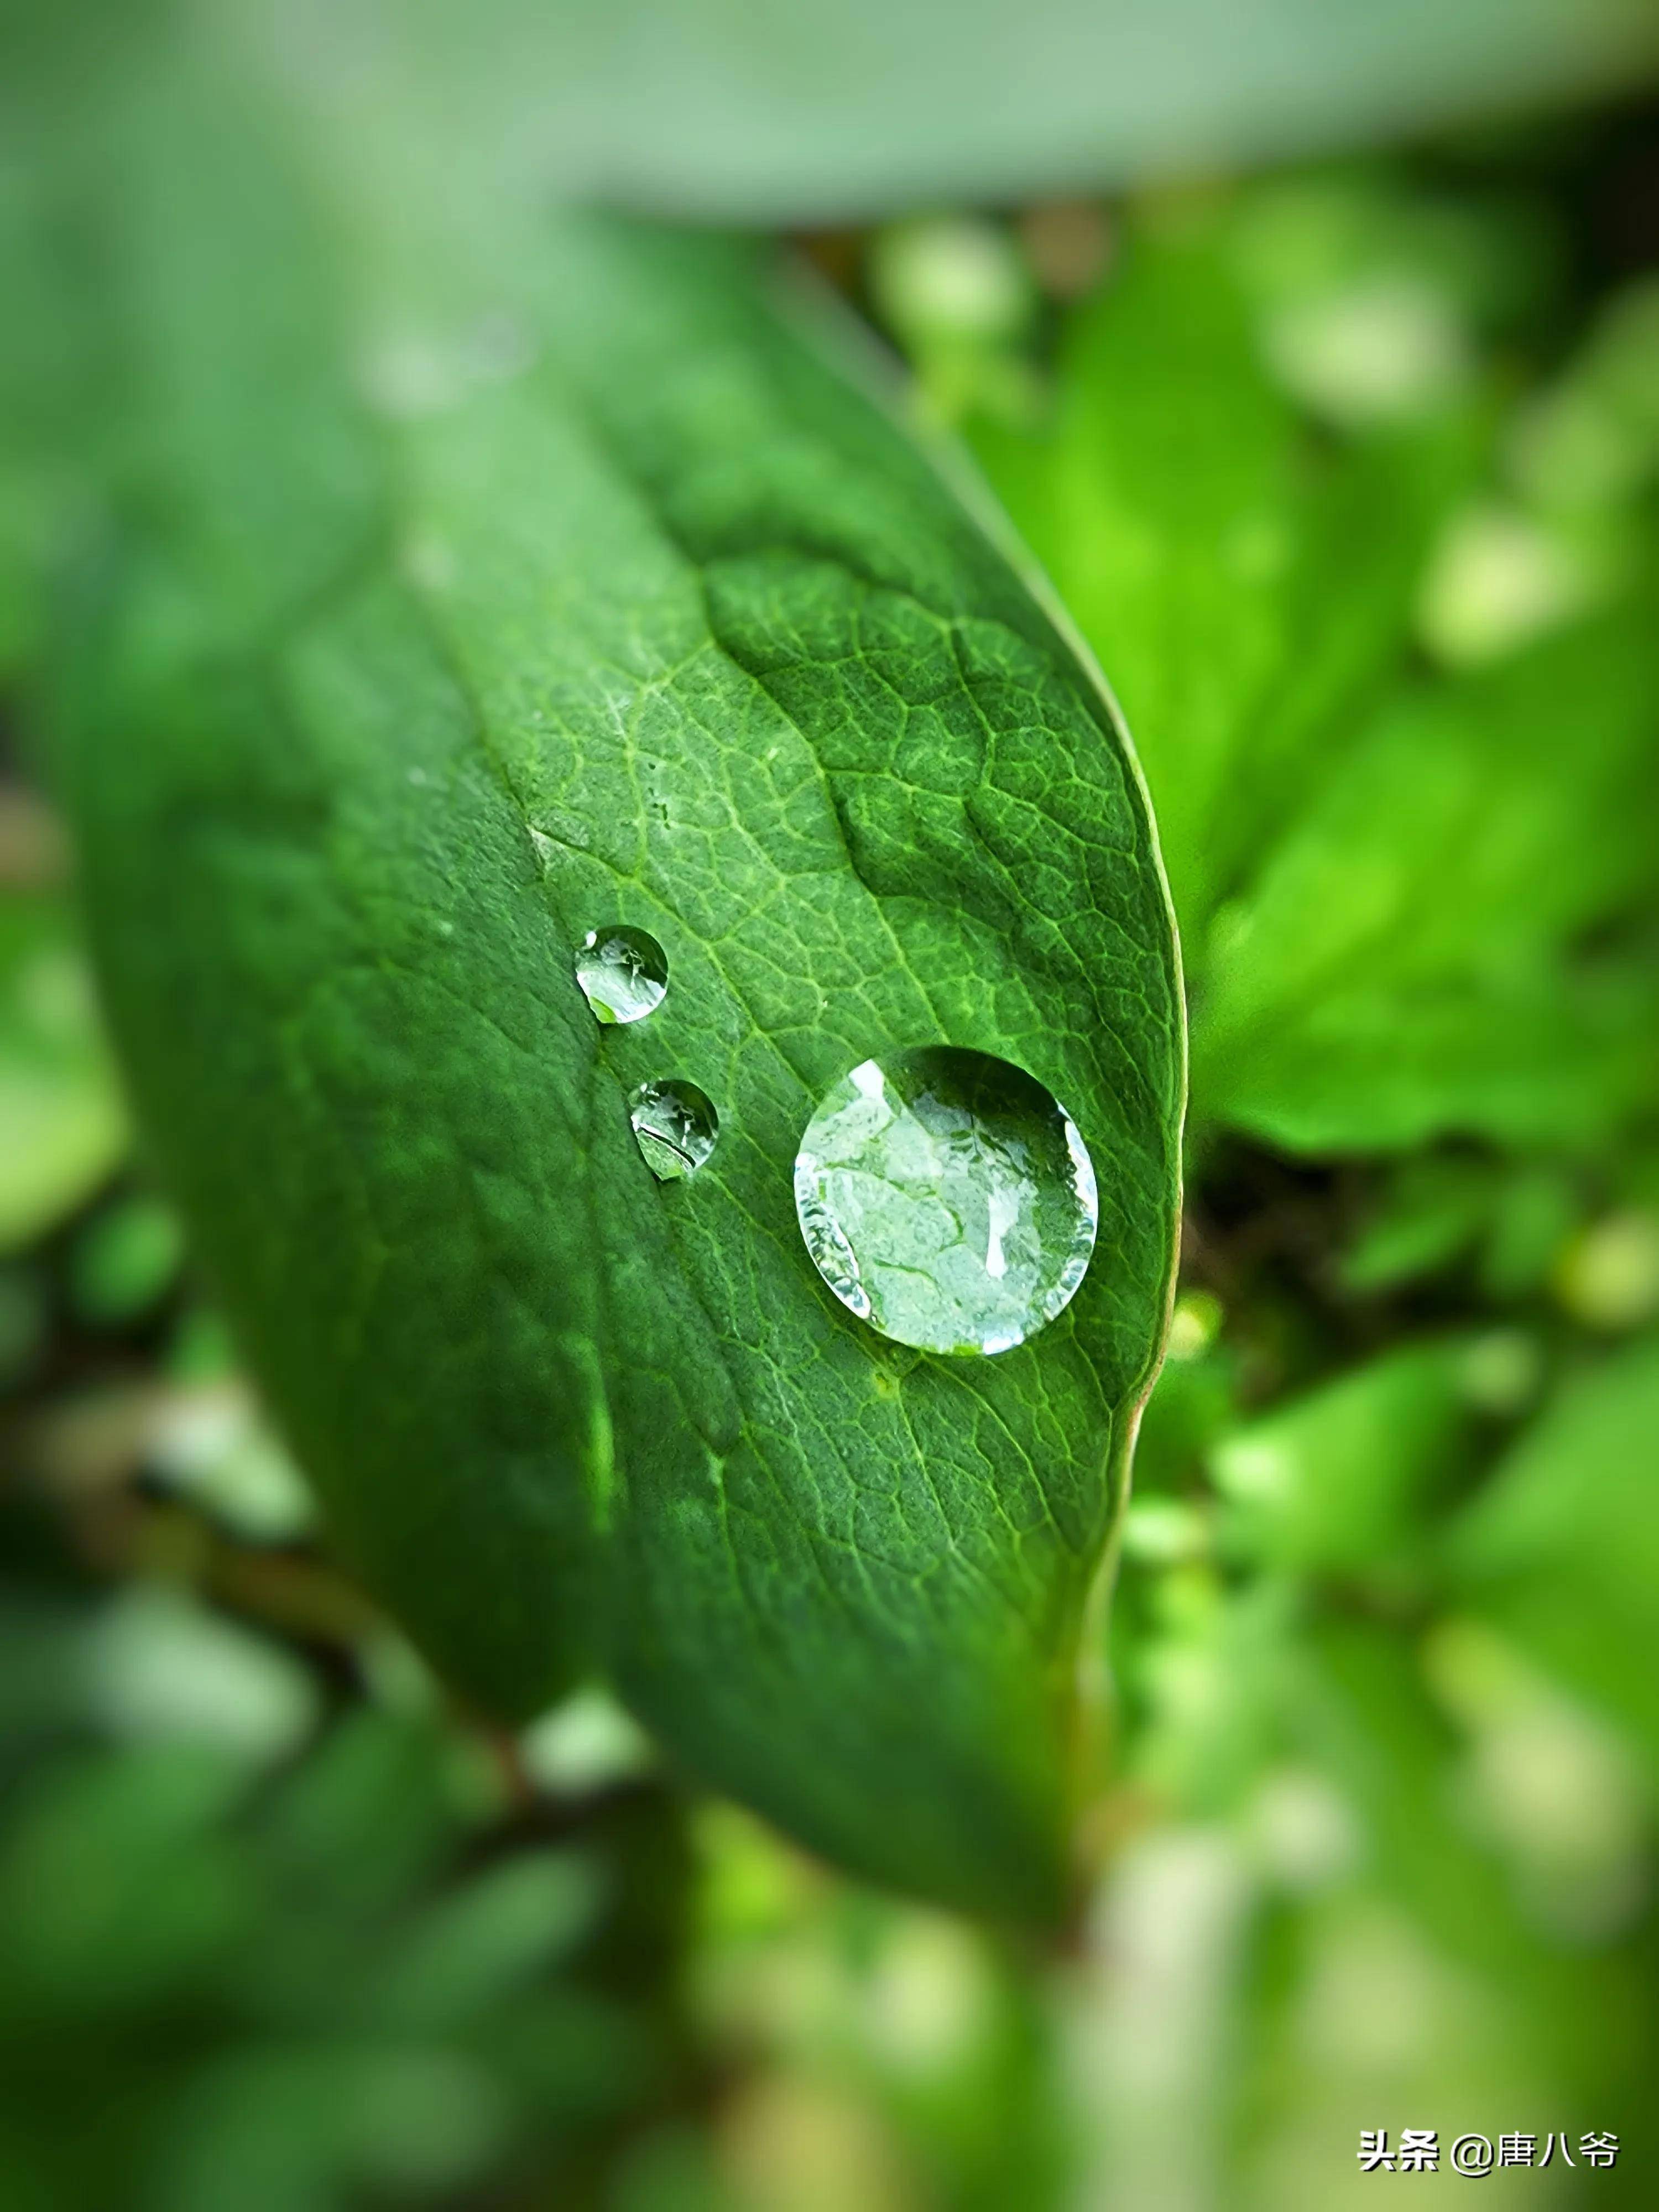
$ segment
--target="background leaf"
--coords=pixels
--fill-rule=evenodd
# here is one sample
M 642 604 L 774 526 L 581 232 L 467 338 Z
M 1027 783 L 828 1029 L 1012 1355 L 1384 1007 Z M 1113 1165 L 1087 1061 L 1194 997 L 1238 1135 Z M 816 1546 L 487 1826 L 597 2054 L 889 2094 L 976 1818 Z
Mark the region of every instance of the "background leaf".
M 1193 997 L 1194 1146 L 1228 1127 L 1301 1153 L 1401 1147 L 1450 1133 L 1586 1148 L 1654 1095 L 1652 940 L 1657 878 L 1644 830 L 1659 793 L 1652 725 L 1651 581 L 1633 547 L 1653 461 L 1649 422 L 1627 396 L 1653 342 L 1638 291 L 1606 324 L 1495 455 L 1475 342 L 1482 326 L 1522 330 L 1550 295 L 1549 258 L 1523 206 L 1473 210 L 1400 194 L 1361 170 L 1139 210 L 1111 279 L 1064 319 L 1052 401 L 1000 407 L 988 384 L 967 425 L 977 454 L 1105 665 L 1129 716 L 1159 815 Z M 1489 476 L 1521 489 L 1509 538 L 1489 540 Z M 1534 563 L 1583 555 L 1582 586 L 1542 597 Z M 1565 440 L 1619 457 L 1587 477 Z M 1452 667 L 1428 676 L 1410 659 L 1420 640 Z
M 91 981 L 61 900 L 40 893 L 9 902 L 0 914 L 0 1255 L 15 1249 L 71 1213 L 106 1177 L 125 1149 L 125 1118 L 99 1029 Z
M 1405 1145 L 1450 1127 L 1520 1139 L 1605 1127 L 1651 1093 L 1655 1066 L 1647 1018 L 1653 980 L 1644 942 L 1584 941 L 1652 884 L 1652 850 L 1640 828 L 1659 789 L 1650 737 L 1651 633 L 1641 616 L 1574 632 L 1462 685 L 1403 699 L 1354 745 L 1339 775 L 1273 853 L 1251 890 L 1220 919 L 1212 941 L 1194 1050 L 1209 1113 L 1304 1149 Z
M 1231 1510 L 1219 1540 L 1273 1567 L 1347 1574 L 1386 1586 L 1421 1548 L 1418 1523 L 1459 1453 L 1468 1416 L 1459 1402 L 1457 1346 L 1402 1346 L 1256 1421 L 1234 1429 L 1212 1455 L 1215 1485 Z
M 1349 0 L 1256 0 L 1247 9 L 1197 0 L 1043 0 L 1030 10 L 915 0 L 885 8 L 860 0 L 828 14 L 802 0 L 740 7 L 714 0 L 690 13 L 659 0 L 550 9 L 507 0 L 458 9 L 436 0 L 410 9 L 368 0 L 301 21 L 258 0 L 222 0 L 221 13 L 266 42 L 326 107 L 354 96 L 356 58 L 374 54 L 376 93 L 362 125 L 404 160 L 437 143 L 518 191 L 554 188 L 720 220 L 811 221 L 870 215 L 965 195 L 988 201 L 1316 149 L 1638 74 L 1656 61 L 1655 27 L 1641 0 L 1471 0 L 1452 12 L 1415 0 L 1378 9 Z
M 1659 1428 L 1659 1353 L 1650 1340 L 1638 1343 L 1572 1379 L 1539 1424 L 1524 1437 L 1461 1520 L 1451 1555 L 1460 1581 L 1472 1600 L 1554 1675 L 1626 1726 L 1650 1763 L 1659 1753 L 1659 1707 L 1647 1658 L 1651 1648 L 1650 1602 L 1659 1530 L 1651 1485 L 1652 1442 Z
M 1232 211 L 1200 207 L 1144 219 L 1124 242 L 1113 280 L 1070 316 L 1060 341 L 1054 406 L 1035 427 L 973 422 L 974 447 L 1001 496 L 1110 674 L 1142 750 L 1182 932 L 1201 968 L 1206 921 L 1339 755 L 1340 734 L 1390 672 L 1430 538 L 1474 459 L 1476 441 L 1458 411 L 1322 452 L 1267 365 Z M 1340 596 L 1324 588 L 1334 565 L 1346 580 Z

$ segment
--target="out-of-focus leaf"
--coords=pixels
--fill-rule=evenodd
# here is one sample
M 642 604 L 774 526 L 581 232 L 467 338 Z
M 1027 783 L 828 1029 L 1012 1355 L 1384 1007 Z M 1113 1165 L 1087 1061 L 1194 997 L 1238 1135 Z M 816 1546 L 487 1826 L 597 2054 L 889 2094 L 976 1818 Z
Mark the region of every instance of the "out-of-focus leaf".
M 1431 1273 L 1471 1267 L 1486 1294 L 1501 1302 L 1537 1289 L 1561 1255 L 1581 1212 L 1583 1200 L 1572 1170 L 1534 1158 L 1505 1164 L 1488 1151 L 1462 1148 L 1407 1152 L 1387 1164 L 1377 1194 L 1339 1264 L 1343 1287 L 1360 1294 L 1389 1291 Z
M 1321 419 L 1352 429 L 1431 415 L 1479 378 L 1476 339 L 1509 333 L 1551 302 L 1562 276 L 1561 242 L 1550 210 L 1531 198 L 1413 190 L 1387 167 L 1352 163 L 1267 178 L 1245 190 L 1233 226 L 1235 265 L 1260 318 L 1265 356 L 1279 380 Z
M 1623 506 L 1641 494 L 1659 468 L 1659 408 L 1653 395 L 1659 386 L 1659 282 L 1650 272 L 1615 295 L 1600 311 L 1586 342 L 1562 376 L 1527 404 L 1512 423 L 1505 441 L 1509 482 L 1534 511 L 1569 518 Z
M 1655 1627 L 1654 1592 L 1659 1586 L 1659 1490 L 1655 1481 L 1656 1446 L 1659 1444 L 1659 1346 L 1650 1338 L 1577 1376 L 1515 1449 L 1455 1529 L 1449 1559 L 1467 1597 L 1546 1670 L 1627 1727 L 1659 1772 L 1659 1633 Z
M 1143 1417 L 1135 1462 L 1136 1496 L 1181 1489 L 1202 1475 L 1205 1451 L 1226 1426 L 1233 1410 L 1233 1380 L 1229 1362 L 1223 1354 L 1214 1352 L 1190 1359 L 1168 1359 Z
M 221 1832 L 225 1814 L 247 1787 L 246 1761 L 209 1747 L 161 1741 L 113 1757 L 89 1756 L 38 1771 L 11 1812 L 0 1848 L 0 2011 L 11 2021 L 78 2010 L 112 2012 L 150 2003 L 195 1982 L 218 1963 L 245 1925 L 256 1899 L 246 1869 Z
M 173 1210 L 155 1198 L 133 1194 L 106 1211 L 81 1234 L 71 1261 L 71 1294 L 79 1314 L 94 1326 L 117 1327 L 135 1318 L 160 1300 L 177 1274 L 183 1254 L 183 1230 Z
M 95 1191 L 119 1159 L 126 1141 L 125 1119 L 80 949 L 61 904 L 44 896 L 0 898 L 0 1253 L 17 1250 L 70 1213 Z
M 1468 1415 L 1460 1391 L 1461 1347 L 1449 1343 L 1400 1346 L 1231 1434 L 1210 1455 L 1214 1480 L 1231 1509 L 1222 1540 L 1243 1553 L 1277 1567 L 1386 1577 L 1421 1549 L 1421 1516 L 1453 1463 Z
M 534 1711 L 578 1650 L 598 1645 L 635 1711 L 694 1765 L 849 1863 L 964 1905 L 1034 1915 L 1058 1907 L 1076 1743 L 1072 1674 L 1085 1593 L 1113 1513 L 1130 1419 L 1155 1365 L 1171 1267 L 1183 1056 L 1174 944 L 1144 799 L 1109 707 L 1033 599 L 887 419 L 830 367 L 744 248 L 577 217 L 455 244 L 427 201 L 392 209 L 319 171 L 324 218 L 211 68 L 184 53 L 120 107 L 124 189 L 106 207 L 116 302 L 134 351 L 136 480 L 99 612 L 64 660 L 61 690 L 90 912 L 115 1020 L 158 1152 L 342 1544 L 458 1680 L 498 1709 Z M 1100 1256 L 1066 1312 L 1030 1346 L 978 1360 L 899 1355 L 830 1297 L 799 1239 L 790 1182 L 795 1148 L 818 1097 L 870 1054 L 938 1041 L 1015 1060 L 1066 1102 L 1097 1164 Z M 669 995 L 647 1022 L 599 1027 L 571 973 L 583 936 L 625 919 L 667 948 Z M 723 1124 L 710 1164 L 672 1188 L 651 1179 L 629 1125 L 629 1091 L 671 1073 L 706 1088 Z M 337 312 L 331 253 L 347 258 L 355 313 Z
M 1639 1955 L 1577 1954 L 1546 1938 L 1526 1916 L 1503 1859 L 1488 1847 L 1458 1788 L 1464 1748 L 1431 1696 L 1414 1642 L 1385 1623 L 1311 1619 L 1299 1641 L 1285 1715 L 1291 1739 L 1355 1817 L 1368 1882 L 1402 1913 L 1408 1947 L 1427 1942 L 1443 1986 L 1402 2036 L 1402 2056 L 1416 2048 L 1436 2016 L 1462 2020 L 1460 2047 L 1473 2035 L 1508 2048 L 1504 2069 L 1512 2081 L 1549 2081 L 1571 2098 L 1609 2097 L 1629 2116 L 1639 2107 L 1639 2077 L 1627 2068 L 1633 2047 L 1646 2051 L 1646 2039 L 1632 2033 L 1649 1969 Z M 1349 1984 L 1347 2001 L 1364 2002 L 1359 1987 Z
M 44 1287 L 34 1273 L 23 1264 L 0 1266 L 0 1392 L 7 1391 L 28 1373 L 46 1337 L 47 1327 Z
M 1434 1691 L 1469 1735 L 1458 1797 L 1473 1830 L 1504 1856 L 1512 1872 L 1519 1900 L 1536 1926 L 1572 1939 L 1595 1941 L 1628 1928 L 1641 1911 L 1650 1826 L 1650 1790 L 1620 1729 L 1538 1672 L 1489 1626 L 1455 1618 L 1436 1626 L 1425 1650 L 1425 1664 Z
M 822 220 L 951 201 L 1005 198 L 1329 146 L 1607 82 L 1654 64 L 1659 40 L 1642 0 L 1395 0 L 1384 9 L 1347 0 L 1042 0 L 1020 9 L 995 0 L 849 0 L 830 11 L 803 0 L 677 6 L 663 0 L 541 8 L 526 0 L 428 0 L 415 8 L 375 0 L 297 11 L 269 0 L 220 0 L 222 15 L 252 27 L 323 103 L 356 102 L 357 125 L 415 163 L 437 147 L 516 190 L 598 194 L 720 220 Z M 366 98 L 362 56 L 374 58 Z
M 475 2058 L 411 2038 L 386 2044 L 322 2039 L 237 2048 L 194 2077 L 177 2102 L 151 2175 L 144 2212 L 216 2212 L 232 2201 L 251 2212 L 336 2212 L 368 2191 L 416 2203 L 441 2197 L 472 2180 L 503 2146 L 509 2116 L 500 2088 Z
M 8 1515 L 0 1703 L 0 2137 L 4 2204 L 71 2212 L 117 2204 L 143 2212 L 254 2203 L 275 2212 L 343 2212 L 347 2204 L 447 2202 L 514 2139 L 562 2202 L 562 2159 L 590 2160 L 596 2134 L 659 2097 L 671 2046 L 661 1981 L 683 1886 L 678 1824 L 662 1796 L 644 1792 L 586 1826 L 579 1848 L 520 1850 L 499 1826 L 481 1871 L 477 1784 L 462 1773 L 483 1752 L 471 1732 L 358 1710 L 282 1773 L 251 1778 L 244 1746 L 201 1741 L 203 1709 L 222 1697 L 223 1653 L 198 1650 L 191 1711 L 126 1686 L 148 1739 L 139 1746 L 88 1743 L 88 1724 L 125 1735 L 134 1717 L 86 1700 L 88 1644 L 119 1661 L 94 1610 L 49 1579 L 47 1596 Z M 601 1891 L 606 1916 L 600 1941 L 586 1940 Z M 580 1941 L 580 1978 L 561 1972 Z M 296 1663 L 271 1644 L 270 1666 Z
M 1467 471 L 1474 448 L 1468 425 L 1455 412 L 1318 454 L 1288 399 L 1270 376 L 1229 220 L 1185 212 L 1140 228 L 1097 298 L 1071 320 L 1059 363 L 1053 422 L 1029 433 L 983 422 L 973 434 L 980 460 L 1109 673 L 1129 719 L 1158 811 L 1160 839 L 1194 975 L 1201 975 L 1206 918 L 1346 750 L 1354 720 L 1394 667 L 1431 535 Z
M 592 1923 L 599 1901 L 595 1869 L 571 1853 L 522 1853 L 476 1877 L 457 1893 L 430 1910 L 404 1938 L 367 1995 L 371 2009 L 390 2027 L 413 2033 L 452 2033 L 507 2001 L 533 1977 L 560 1961 Z
M 315 1505 L 292 1458 L 272 1433 L 245 1386 L 222 1382 L 216 1385 L 184 1389 L 160 1413 L 148 1441 L 145 1471 L 167 1489 L 187 1498 L 198 1511 L 233 1533 L 242 1544 L 290 1544 L 310 1533 L 317 1522 Z
M 1373 1881 L 1318 1887 L 1273 1917 L 1237 2000 L 1248 2025 L 1228 2086 L 1240 2118 L 1228 2166 L 1242 2202 L 1331 2212 L 1367 2212 L 1376 2178 L 1354 2160 L 1362 2112 L 1385 2110 L 1477 2114 L 1540 2110 L 1563 2096 L 1560 2075 L 1538 2050 L 1534 2021 L 1503 1978 L 1480 1975 L 1382 1883 Z M 1455 2136 L 1440 2135 L 1442 2165 Z M 1582 1999 L 1565 2016 L 1578 2026 Z M 1495 1889 L 1502 1877 L 1486 1869 L 1487 1885 Z M 1395 2129 L 1389 2141 L 1396 2157 L 1401 2138 Z M 1551 2162 L 1565 2172 L 1559 2147 Z M 1555 1989 L 1554 2002 L 1577 1994 Z
M 1345 1287 L 1361 1293 L 1386 1289 L 1447 1265 L 1467 1251 L 1493 1209 L 1495 1170 L 1488 1160 L 1409 1155 L 1386 1191 L 1383 1200 L 1342 1258 L 1340 1274 Z
M 1558 637 L 1482 676 L 1404 698 L 1380 718 L 1290 833 L 1273 848 L 1251 888 L 1217 918 L 1193 1040 L 1196 1110 L 1297 1149 L 1395 1148 L 1446 1132 L 1474 1131 L 1516 1141 L 1588 1139 L 1653 1093 L 1659 1000 L 1645 944 L 1579 949 L 1588 933 L 1653 888 L 1659 758 L 1652 727 L 1653 631 L 1633 610 Z
M 252 1632 L 172 1592 L 137 1587 L 112 1602 L 87 1637 L 84 1662 L 88 1707 L 100 1723 L 116 1736 L 200 1744 L 256 1766 L 276 1763 L 298 1747 L 317 1720 L 318 1698 L 311 1675 L 297 1659 Z
M 1427 556 L 1481 444 L 1478 333 L 1518 313 L 1524 216 L 1417 203 L 1361 178 L 1334 177 L 1263 189 L 1218 209 L 1164 208 L 1139 220 L 1097 299 L 1072 318 L 1048 425 L 975 425 L 979 456 L 1108 669 L 1130 715 L 1156 804 L 1194 990 L 1195 1133 L 1224 1122 L 1296 1150 L 1396 1148 L 1448 1133 L 1580 1147 L 1624 1117 L 1659 1085 L 1650 908 L 1656 876 L 1644 827 L 1659 800 L 1651 626 L 1628 561 L 1612 609 L 1479 675 L 1396 697 Z M 1464 352 L 1458 379 L 1351 409 L 1346 434 L 1313 446 L 1286 391 L 1334 413 L 1285 362 L 1283 320 L 1409 282 L 1439 303 Z M 1403 334 L 1370 325 L 1352 367 L 1411 351 Z M 1477 1225 L 1443 1216 L 1432 1231 L 1445 1251 Z
M 1178 1567 L 1161 1577 L 1139 1635 L 1124 1656 L 1123 1680 L 1145 1711 L 1130 1770 L 1188 1815 L 1209 1819 L 1237 1812 L 1280 1747 L 1287 1670 L 1294 1668 L 1302 1610 L 1296 1589 L 1286 1577 L 1265 1576 L 1231 1591 L 1205 1568 Z
M 1501 1188 L 1481 1262 L 1482 1279 L 1490 1294 L 1499 1298 L 1523 1294 L 1540 1284 L 1566 1243 L 1580 1209 L 1581 1200 L 1568 1173 L 1540 1163 L 1521 1169 Z
M 98 319 L 71 226 L 44 220 L 41 150 L 73 125 L 76 103 L 55 69 L 36 76 L 37 58 L 58 45 L 54 38 L 37 39 L 22 10 L 10 10 L 0 29 L 0 290 L 7 301 L 5 335 L 0 355 L 0 678 L 9 688 L 26 679 L 40 647 L 52 576 L 65 538 L 84 518 L 84 466 L 89 448 L 100 441 L 108 414 L 97 404 L 102 362 L 94 336 Z
M 260 1843 L 273 1881 L 323 1918 L 362 1926 L 404 1901 L 428 1879 L 464 1830 L 465 1822 L 448 1776 L 443 1740 L 432 1724 L 367 1709 L 346 1716 L 327 1734 L 308 1759 L 287 1778 L 268 1808 Z
M 1455 1740 L 1431 1698 L 1410 1643 L 1376 1623 L 1331 1620 L 1310 1624 L 1297 1655 L 1297 1681 L 1287 1707 L 1292 1733 L 1358 1815 L 1376 1876 L 1447 1958 L 1479 1972 L 1516 2016 L 1536 2065 L 1547 2056 L 1560 2071 L 1583 2069 L 1592 2080 L 1607 2065 L 1617 2041 L 1617 2023 L 1595 2004 L 1601 1972 L 1553 1953 L 1528 1928 L 1494 1860 L 1459 1819 L 1453 1784 Z

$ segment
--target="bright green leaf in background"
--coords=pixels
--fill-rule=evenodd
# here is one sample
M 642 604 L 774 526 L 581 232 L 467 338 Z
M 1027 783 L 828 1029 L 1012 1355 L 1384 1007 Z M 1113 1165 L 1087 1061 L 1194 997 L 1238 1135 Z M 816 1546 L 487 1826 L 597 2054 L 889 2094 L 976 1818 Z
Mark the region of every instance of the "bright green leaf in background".
M 1620 1720 L 1652 1766 L 1659 1765 L 1659 1698 L 1651 1667 L 1653 1590 L 1659 1569 L 1659 1517 L 1653 1495 L 1656 1439 L 1659 1439 L 1659 1353 L 1649 1340 L 1575 1376 L 1536 1427 L 1528 1433 L 1461 1521 L 1451 1554 L 1460 1583 L 1470 1597 L 1554 1676 Z
M 1158 796 L 1160 831 L 1184 933 L 1201 951 L 1204 927 L 1317 773 L 1333 732 L 1365 708 L 1393 660 L 1431 531 L 1467 466 L 1471 438 L 1458 416 L 1380 433 L 1332 456 L 1312 452 L 1305 425 L 1269 373 L 1231 233 L 1210 210 L 1177 207 L 1123 244 L 1114 280 L 1074 312 L 1062 337 L 1053 414 L 1034 432 L 976 424 L 979 455 L 1103 662 L 1145 746 L 1144 764 Z M 1326 589 L 1334 562 L 1341 564 L 1347 586 L 1339 597 Z
M 1235 1428 L 1213 1453 L 1213 1480 L 1229 1510 L 1218 1538 L 1223 1546 L 1275 1567 L 1347 1574 L 1383 1588 L 1412 1565 L 1413 1539 L 1426 1517 L 1425 1509 L 1457 1461 L 1468 1413 L 1459 1390 L 1461 1348 L 1451 1345 L 1401 1346 L 1259 1421 Z
M 95 1190 L 121 1156 L 125 1139 L 125 1118 L 106 1053 L 82 951 L 61 901 L 42 893 L 0 906 L 0 1255 L 15 1250 L 76 1209 Z
M 1066 320 L 1050 401 L 998 420 L 988 388 L 969 426 L 981 460 L 1108 669 L 1135 732 L 1159 817 L 1194 994 L 1194 1115 L 1198 1142 L 1219 1124 L 1305 1152 L 1398 1148 L 1448 1133 L 1584 1147 L 1628 1120 L 1656 1087 L 1653 929 L 1659 878 L 1650 829 L 1659 791 L 1650 706 L 1658 665 L 1650 574 L 1632 551 L 1656 456 L 1651 421 L 1629 395 L 1659 364 L 1651 319 L 1632 298 L 1493 452 L 1494 401 L 1476 338 L 1522 313 L 1549 264 L 1522 211 L 1449 210 L 1356 176 L 1148 206 L 1127 228 L 1111 280 Z M 1565 562 L 1591 539 L 1601 550 L 1582 595 L 1539 598 L 1526 570 L 1470 561 L 1490 472 L 1526 493 L 1522 529 Z M 1562 521 L 1559 449 L 1569 435 L 1621 456 Z M 1410 661 L 1423 634 L 1452 670 L 1428 676 Z
M 1591 945 L 1589 933 L 1616 920 L 1654 885 L 1655 764 L 1650 738 L 1654 640 L 1644 618 L 1603 622 L 1544 644 L 1497 672 L 1403 699 L 1353 744 L 1342 770 L 1274 850 L 1251 890 L 1220 919 L 1211 939 L 1199 1057 L 1212 1113 L 1302 1150 L 1402 1146 L 1451 1128 L 1516 1140 L 1595 1135 L 1626 1115 L 1652 1091 L 1655 985 L 1644 935 Z

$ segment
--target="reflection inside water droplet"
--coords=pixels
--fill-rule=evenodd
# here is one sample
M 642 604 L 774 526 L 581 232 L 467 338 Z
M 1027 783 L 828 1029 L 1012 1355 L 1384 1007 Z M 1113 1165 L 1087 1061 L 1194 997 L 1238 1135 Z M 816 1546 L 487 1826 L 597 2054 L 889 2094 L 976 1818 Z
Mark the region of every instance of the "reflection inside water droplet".
M 660 1004 L 667 990 L 668 963 L 660 944 L 647 932 L 624 925 L 613 925 L 588 933 L 579 948 L 574 964 L 575 977 L 598 1020 L 605 1024 L 626 1024 L 642 1019 Z
M 690 1175 L 705 1163 L 713 1152 L 718 1134 L 718 1116 L 713 1103 L 699 1087 L 682 1079 L 643 1082 L 629 1100 L 630 1118 L 642 1156 L 659 1180 L 675 1180 Z
M 808 1252 L 833 1292 L 848 1309 L 894 1340 L 933 1352 L 996 1353 L 1020 1344 L 1061 1311 L 1084 1279 L 1099 1222 L 1096 1175 L 1079 1133 L 1061 1106 L 1036 1079 L 1009 1062 L 975 1051 L 930 1047 L 865 1061 L 830 1089 L 805 1128 L 795 1168 L 796 1210 Z

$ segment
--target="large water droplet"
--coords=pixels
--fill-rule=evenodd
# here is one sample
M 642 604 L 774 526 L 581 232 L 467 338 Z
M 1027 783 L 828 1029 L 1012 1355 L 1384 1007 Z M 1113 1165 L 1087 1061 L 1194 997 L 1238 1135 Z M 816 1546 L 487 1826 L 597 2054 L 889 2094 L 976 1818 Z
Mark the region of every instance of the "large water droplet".
M 1011 1063 L 973 1050 L 927 1047 L 865 1061 L 830 1088 L 806 1127 L 795 1166 L 796 1210 L 807 1249 L 832 1291 L 854 1313 L 896 1341 L 933 1352 L 997 1353 L 1023 1342 L 1064 1309 L 1082 1281 L 1093 1250 L 1098 1218 L 1097 1187 L 1089 1155 L 1071 1118 L 1042 1084 Z
M 675 1180 L 694 1173 L 712 1154 L 718 1134 L 718 1116 L 713 1103 L 698 1086 L 678 1078 L 640 1084 L 629 1100 L 630 1118 L 643 1158 L 659 1180 Z
M 575 961 L 575 977 L 598 1020 L 605 1024 L 627 1024 L 639 1020 L 653 1012 L 666 994 L 668 970 L 666 957 L 659 942 L 646 931 L 623 925 L 613 925 L 589 933 L 579 948 Z

